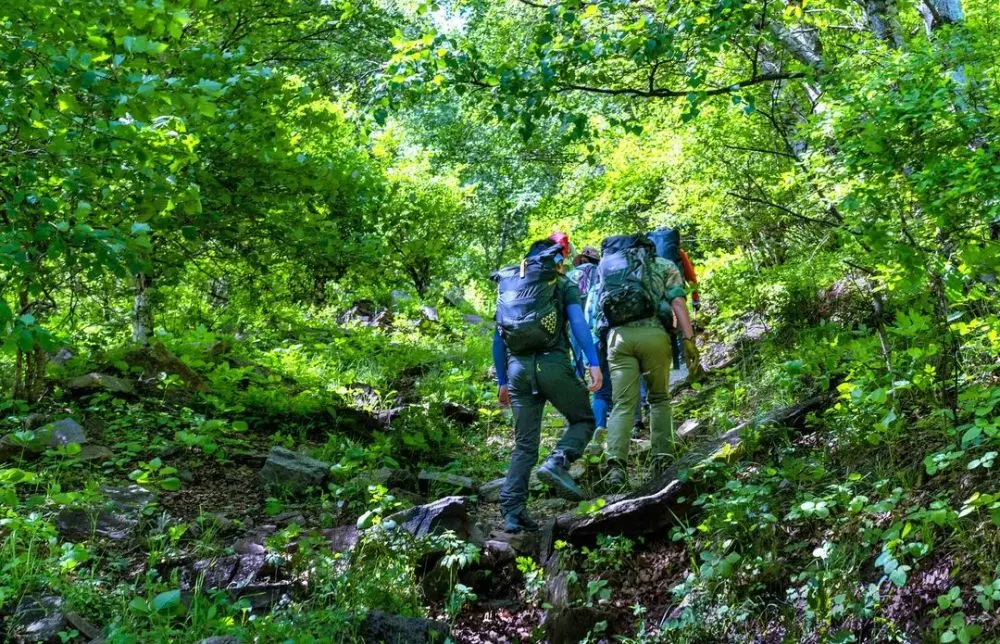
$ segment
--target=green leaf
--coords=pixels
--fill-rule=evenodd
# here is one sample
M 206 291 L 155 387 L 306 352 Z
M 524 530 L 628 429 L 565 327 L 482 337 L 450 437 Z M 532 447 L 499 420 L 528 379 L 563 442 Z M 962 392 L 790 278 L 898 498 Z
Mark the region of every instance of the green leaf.
M 152 601 L 152 609 L 156 612 L 161 612 L 168 609 L 176 607 L 180 603 L 181 595 L 181 591 L 177 589 L 176 589 L 159 593 Z
M 170 491 L 178 491 L 181 487 L 181 480 L 176 477 L 169 477 L 160 481 L 160 487 L 165 490 Z

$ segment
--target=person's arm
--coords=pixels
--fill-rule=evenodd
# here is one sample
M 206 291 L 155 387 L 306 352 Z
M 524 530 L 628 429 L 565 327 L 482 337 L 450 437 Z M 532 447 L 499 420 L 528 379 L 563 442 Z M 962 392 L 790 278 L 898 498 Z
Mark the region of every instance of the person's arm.
M 700 305 L 700 294 L 697 288 L 698 282 L 697 276 L 693 264 L 685 251 L 681 250 L 680 254 L 682 262 L 683 275 L 685 280 L 694 286 L 692 293 L 692 301 L 695 308 L 698 309 Z
M 598 391 L 603 386 L 603 375 L 600 368 L 597 352 L 591 334 L 590 328 L 585 319 L 582 308 L 578 302 L 568 305 L 566 310 L 572 334 L 584 352 L 588 366 L 591 383 L 588 388 L 592 392 Z
M 492 346 L 492 353 L 497 380 L 498 388 L 498 398 L 502 406 L 509 406 L 509 393 L 507 367 L 507 350 L 506 345 L 502 338 L 498 327 L 495 331 Z
M 690 340 L 694 338 L 694 331 L 689 312 L 684 297 L 675 297 L 671 302 L 671 306 L 678 327 L 681 331 L 685 340 Z
M 590 327 L 585 318 L 582 308 L 579 304 L 570 304 L 567 309 L 567 313 L 573 338 L 584 353 L 587 361 L 588 366 L 593 366 L 598 365 L 598 358 L 592 337 Z

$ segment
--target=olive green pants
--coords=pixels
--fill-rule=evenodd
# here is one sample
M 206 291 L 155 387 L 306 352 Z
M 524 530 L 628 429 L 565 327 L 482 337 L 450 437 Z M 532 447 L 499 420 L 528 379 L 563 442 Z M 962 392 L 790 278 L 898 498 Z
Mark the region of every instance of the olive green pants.
M 639 396 L 640 376 L 645 376 L 650 409 L 651 451 L 654 456 L 674 453 L 674 438 L 669 389 L 671 366 L 671 345 L 669 336 L 663 328 L 658 326 L 643 327 L 619 327 L 610 330 L 608 337 L 608 359 L 612 382 L 613 410 L 608 422 L 607 453 L 609 458 L 624 461 L 628 458 L 634 412 Z

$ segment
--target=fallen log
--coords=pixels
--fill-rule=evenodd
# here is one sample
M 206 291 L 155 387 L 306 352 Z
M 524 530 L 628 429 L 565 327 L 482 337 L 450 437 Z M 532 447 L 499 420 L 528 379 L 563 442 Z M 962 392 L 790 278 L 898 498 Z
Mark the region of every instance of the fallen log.
M 714 438 L 697 445 L 662 475 L 631 494 L 606 497 L 607 504 L 598 511 L 582 516 L 572 511 L 557 517 L 555 532 L 563 538 L 573 541 L 591 540 L 599 534 L 620 534 L 637 535 L 655 532 L 685 516 L 696 488 L 687 474 L 720 459 L 730 459 L 739 454 L 743 445 L 741 436 L 747 429 L 773 426 L 802 427 L 809 413 L 825 408 L 835 400 L 835 394 L 830 391 L 794 405 L 771 411 L 763 416 L 744 423 Z

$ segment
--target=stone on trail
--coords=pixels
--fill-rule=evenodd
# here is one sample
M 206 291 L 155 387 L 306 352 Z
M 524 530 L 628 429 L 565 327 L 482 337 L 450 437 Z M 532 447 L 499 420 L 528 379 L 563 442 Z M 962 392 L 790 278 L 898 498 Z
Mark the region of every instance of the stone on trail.
M 461 494 L 475 494 L 477 490 L 475 483 L 471 478 L 449 473 L 424 470 L 418 475 L 421 486 L 425 490 L 430 487 L 430 483 L 438 483 L 454 490 Z
M 391 521 L 400 529 L 405 530 L 417 538 L 452 530 L 460 539 L 482 545 L 484 539 L 478 528 L 474 525 L 469 516 L 466 498 L 461 496 L 449 496 L 430 503 L 398 512 L 386 518 L 381 525 Z
M 678 428 L 676 432 L 678 438 L 686 438 L 691 437 L 697 434 L 701 428 L 701 422 L 696 419 L 687 419 Z
M 481 500 L 488 503 L 498 503 L 501 491 L 505 480 L 504 476 L 482 484 L 479 487 L 477 493 Z
M 24 441 L 11 434 L 4 436 L 0 441 L 0 463 L 7 462 L 13 458 L 22 456 L 28 458 L 40 455 L 48 448 L 55 448 L 71 444 L 83 444 L 88 441 L 83 427 L 71 418 L 66 418 L 29 431 Z
M 90 462 L 96 462 L 101 463 L 109 460 L 113 457 L 113 453 L 107 446 L 92 444 L 82 445 L 80 452 L 72 457 L 77 462 L 85 463 Z
M 61 642 L 58 633 L 69 629 L 66 616 L 62 609 L 63 601 L 59 596 L 25 596 L 18 605 L 10 621 L 10 631 L 11 641 L 17 644 Z
M 429 306 L 420 306 L 420 311 L 424 319 L 431 322 L 439 322 L 439 314 L 436 308 Z
M 369 612 L 361 628 L 361 638 L 362 642 L 394 644 L 399 643 L 416 644 L 444 642 L 451 632 L 446 624 L 432 620 L 394 615 L 376 610 Z
M 67 507 L 60 511 L 55 518 L 57 530 L 64 538 L 80 541 L 89 539 L 95 536 L 116 540 L 128 538 L 139 523 L 141 513 L 144 507 L 155 500 L 155 495 L 138 485 L 133 484 L 125 487 L 109 487 L 102 490 L 107 501 L 104 505 L 81 507 Z
M 267 487 L 279 487 L 293 494 L 300 494 L 305 492 L 307 488 L 321 486 L 329 474 L 330 464 L 279 446 L 271 447 L 267 460 L 259 474 L 262 484 Z
M 93 372 L 88 374 L 71 379 L 64 384 L 65 388 L 69 391 L 75 393 L 86 393 L 100 391 L 104 391 L 109 393 L 132 394 L 134 391 L 134 386 L 130 381 L 110 375 Z

